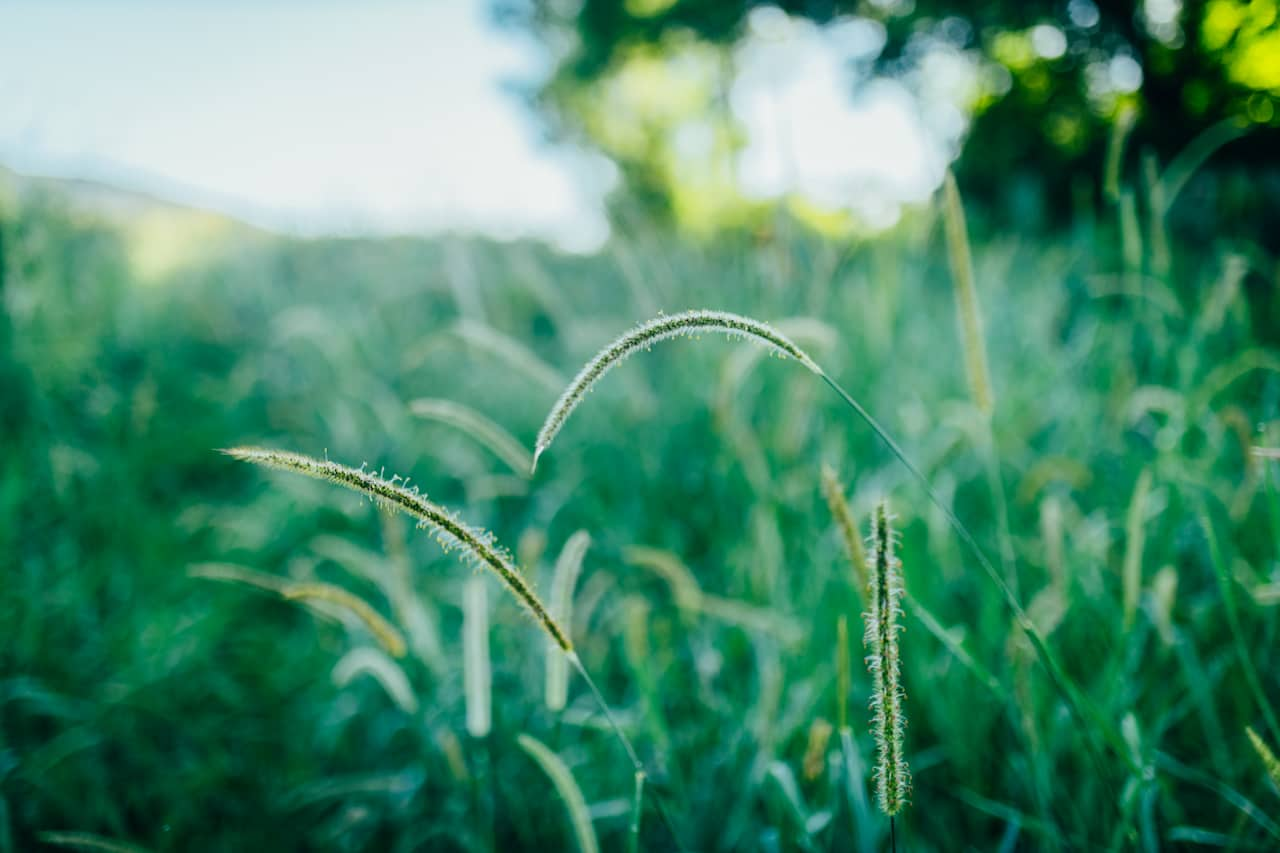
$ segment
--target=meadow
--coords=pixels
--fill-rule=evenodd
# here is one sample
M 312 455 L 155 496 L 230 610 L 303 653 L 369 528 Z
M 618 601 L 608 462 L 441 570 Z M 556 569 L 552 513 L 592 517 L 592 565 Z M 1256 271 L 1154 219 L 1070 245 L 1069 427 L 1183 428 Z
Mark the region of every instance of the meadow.
M 235 228 L 174 264 L 144 264 L 128 222 L 87 214 L 50 191 L 6 195 L 0 214 L 0 852 L 55 846 L 126 850 L 883 850 L 890 840 L 869 774 L 876 760 L 862 624 L 867 595 L 834 508 L 843 498 L 862 537 L 882 497 L 895 513 L 904 588 L 900 649 L 910 801 L 895 820 L 897 850 L 1278 849 L 1280 786 L 1248 734 L 1280 750 L 1280 464 L 1265 452 L 1280 445 L 1280 264 L 1261 247 L 1220 230 L 1178 228 L 1162 200 L 1138 193 L 1054 237 L 990 229 L 971 216 L 973 302 L 957 301 L 956 256 L 939 203 L 877 237 L 828 239 L 781 214 L 767 229 L 694 243 L 636 223 L 589 258 L 480 239 L 296 240 Z M 638 826 L 632 762 L 587 684 L 498 578 L 367 499 L 327 483 L 247 466 L 216 451 L 246 444 L 286 450 L 402 478 L 502 544 L 555 614 L 645 770 Z M 766 320 L 800 346 L 881 422 L 930 483 L 938 505 L 878 436 L 811 372 L 757 344 L 712 333 L 651 344 L 601 378 L 530 472 L 535 436 L 557 397 L 591 355 L 641 321 L 700 307 Z M 964 525 L 1024 611 L 1022 623 L 946 513 Z M 1027 626 L 1060 667 L 1047 670 Z M 979 346 L 990 384 L 974 381 Z

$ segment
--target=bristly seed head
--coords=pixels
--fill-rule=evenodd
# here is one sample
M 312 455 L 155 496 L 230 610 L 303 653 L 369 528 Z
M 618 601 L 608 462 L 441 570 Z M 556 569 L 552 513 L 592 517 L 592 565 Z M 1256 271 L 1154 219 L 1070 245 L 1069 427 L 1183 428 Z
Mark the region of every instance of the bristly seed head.
M 469 527 L 450 512 L 421 495 L 416 488 L 411 489 L 362 469 L 357 469 L 295 453 L 259 448 L 239 447 L 221 451 L 236 459 L 275 468 L 297 472 L 318 479 L 327 480 L 367 496 L 382 506 L 401 511 L 417 519 L 420 527 L 432 529 L 445 552 L 457 546 L 478 565 L 491 569 L 529 610 L 559 647 L 567 653 L 572 653 L 572 646 L 567 634 L 551 616 L 506 552 L 496 545 L 491 534 Z
M 867 662 L 872 681 L 873 732 L 877 747 L 876 781 L 879 806 L 884 813 L 892 818 L 905 806 L 910 786 L 910 775 L 904 756 L 904 729 L 903 694 L 901 689 L 898 638 L 900 609 L 899 600 L 904 592 L 900 562 L 894 555 L 896 537 L 892 527 L 887 501 L 880 501 L 874 513 L 868 564 L 871 602 L 869 609 L 864 615 L 866 630 L 864 641 L 869 651 Z
M 683 335 L 695 335 L 701 332 L 722 332 L 727 335 L 751 338 L 760 341 L 782 355 L 793 357 L 815 374 L 822 376 L 823 372 L 804 350 L 772 326 L 750 318 L 726 312 L 706 310 L 694 310 L 667 316 L 661 316 L 644 323 L 621 336 L 598 352 L 577 374 L 552 408 L 537 437 L 534 454 L 534 468 L 540 455 L 545 451 L 583 397 L 602 376 L 638 349 L 647 349 L 655 342 Z

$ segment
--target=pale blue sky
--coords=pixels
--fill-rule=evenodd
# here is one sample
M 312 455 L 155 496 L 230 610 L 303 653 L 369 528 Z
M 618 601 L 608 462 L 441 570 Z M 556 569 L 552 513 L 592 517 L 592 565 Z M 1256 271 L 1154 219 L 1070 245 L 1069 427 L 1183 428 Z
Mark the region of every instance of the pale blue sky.
M 614 178 L 612 166 L 598 157 L 542 144 L 536 119 L 504 86 L 511 81 L 535 84 L 548 69 L 540 47 L 517 34 L 496 31 L 487 23 L 485 0 L 258 0 L 0 0 L 0 164 L 31 174 L 93 178 L 224 211 L 269 228 L 291 231 L 428 232 L 452 228 L 548 238 L 571 248 L 590 248 L 608 234 L 599 203 Z M 851 51 L 866 50 L 868 33 L 823 31 L 769 9 L 753 17 L 752 40 L 743 46 L 734 107 L 753 140 L 740 162 L 746 190 L 766 196 L 797 189 L 828 203 L 846 203 L 874 219 L 891 217 L 896 199 L 922 199 L 935 187 L 958 128 L 931 128 L 920 110 L 897 83 L 873 86 L 857 109 L 848 107 L 842 62 Z

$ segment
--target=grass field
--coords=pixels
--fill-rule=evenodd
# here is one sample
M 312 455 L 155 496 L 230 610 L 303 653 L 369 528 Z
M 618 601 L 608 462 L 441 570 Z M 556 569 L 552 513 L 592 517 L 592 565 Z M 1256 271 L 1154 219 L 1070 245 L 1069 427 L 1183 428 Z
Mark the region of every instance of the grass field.
M 1161 218 L 1117 208 L 1055 240 L 1004 233 L 975 240 L 972 264 L 990 376 L 990 416 L 973 401 L 942 220 L 925 210 L 876 240 L 826 241 L 783 219 L 772 232 L 700 246 L 633 229 L 593 258 L 561 257 L 535 245 L 459 240 L 292 240 L 212 225 L 139 238 L 137 220 L 101 221 L 40 192 L 6 200 L 0 237 L 0 851 L 111 843 L 151 850 L 505 850 L 514 849 L 885 850 L 890 824 L 875 808 L 869 680 L 861 637 L 865 594 L 822 493 L 822 466 L 834 470 L 864 537 L 879 497 L 896 512 L 905 585 L 901 660 L 911 801 L 895 822 L 898 850 L 1278 849 L 1280 792 L 1245 730 L 1280 750 L 1280 464 L 1255 451 L 1280 445 L 1280 265 L 1259 248 L 1220 234 L 1165 233 Z M 406 520 L 332 485 L 245 466 L 215 449 L 264 445 L 402 476 L 507 547 L 546 600 L 572 600 L 566 631 L 647 771 L 638 837 L 632 837 L 633 767 L 585 682 L 572 670 L 560 709 L 556 650 L 495 576 L 472 569 Z M 998 588 L 909 472 L 817 376 L 750 343 L 713 334 L 658 343 L 614 369 L 580 405 L 531 475 L 522 463 L 560 390 L 595 351 L 642 320 L 694 307 L 755 316 L 784 330 L 884 424 L 1009 583 L 1062 671 L 1052 679 Z M 407 644 L 403 658 L 343 602 L 304 593 L 318 582 L 339 587 L 371 606 Z M 552 596 L 554 566 L 569 541 L 582 558 L 578 582 Z M 836 673 L 845 654 L 854 661 L 847 696 Z

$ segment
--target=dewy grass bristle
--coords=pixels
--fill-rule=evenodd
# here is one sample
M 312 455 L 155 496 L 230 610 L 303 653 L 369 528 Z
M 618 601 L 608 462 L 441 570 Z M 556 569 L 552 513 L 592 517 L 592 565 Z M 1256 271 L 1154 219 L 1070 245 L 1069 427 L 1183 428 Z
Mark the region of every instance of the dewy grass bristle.
M 878 802 L 882 812 L 891 817 L 896 816 L 905 806 L 910 787 L 910 778 L 904 755 L 904 729 L 903 694 L 900 684 L 899 629 L 898 619 L 902 612 L 898 602 L 904 592 L 900 564 L 894 553 L 896 535 L 892 528 L 887 502 L 882 501 L 876 508 L 873 520 L 869 569 L 872 594 L 871 606 L 865 615 L 865 644 L 868 650 L 867 664 L 872 681 L 873 734 L 877 749 L 876 777 Z
M 515 566 L 508 555 L 494 543 L 491 535 L 470 527 L 459 520 L 450 512 L 396 479 L 388 480 L 370 472 L 290 452 L 250 447 L 239 447 L 222 451 L 233 458 L 329 481 L 367 496 L 380 505 L 403 512 L 417 519 L 420 526 L 433 530 L 446 553 L 456 547 L 477 564 L 495 572 L 514 595 L 530 612 L 559 647 L 568 654 L 573 651 L 567 634 L 551 616 L 527 580 Z
M 662 340 L 705 332 L 721 332 L 727 335 L 754 339 L 772 348 L 778 353 L 794 358 L 815 374 L 823 375 L 822 371 L 804 350 L 772 326 L 750 318 L 722 311 L 696 310 L 655 318 L 636 327 L 603 348 L 579 371 L 552 408 L 537 436 L 533 460 L 535 466 L 540 456 L 550 445 L 573 411 L 599 379 L 633 353 Z

